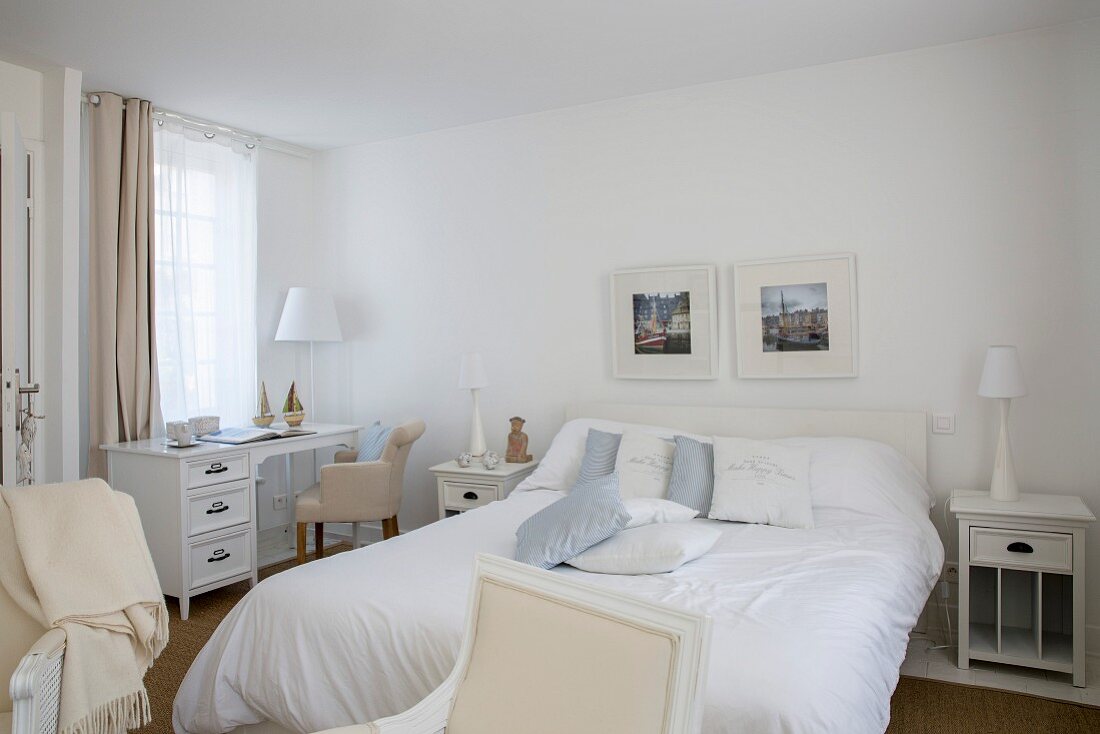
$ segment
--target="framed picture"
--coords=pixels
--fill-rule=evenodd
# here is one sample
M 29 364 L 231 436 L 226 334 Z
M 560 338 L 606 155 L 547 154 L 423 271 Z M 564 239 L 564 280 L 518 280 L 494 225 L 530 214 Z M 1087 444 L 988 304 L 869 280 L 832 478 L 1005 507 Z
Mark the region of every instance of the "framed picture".
M 622 270 L 614 272 L 610 279 L 612 354 L 613 373 L 616 378 L 637 379 L 717 379 L 717 338 L 716 267 L 711 265 Z
M 788 258 L 740 263 L 734 266 L 734 315 L 736 327 L 738 376 L 742 378 L 823 378 L 854 377 L 858 375 L 857 295 L 854 253 Z

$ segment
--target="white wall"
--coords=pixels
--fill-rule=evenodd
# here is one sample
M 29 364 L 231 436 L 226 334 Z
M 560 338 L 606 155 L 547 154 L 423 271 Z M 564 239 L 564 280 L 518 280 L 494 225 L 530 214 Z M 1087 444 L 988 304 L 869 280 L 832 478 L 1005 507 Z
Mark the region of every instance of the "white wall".
M 260 148 L 257 173 L 258 262 L 257 267 L 258 376 L 265 381 L 273 411 L 278 415 L 291 381 L 296 379 L 300 388 L 308 391 L 308 346 L 290 343 L 274 343 L 274 337 L 288 287 L 313 284 L 313 270 L 318 244 L 314 230 L 313 205 L 313 163 L 310 155 L 296 155 L 266 148 Z M 270 459 L 260 470 L 265 481 L 258 489 L 258 520 L 261 531 L 288 523 L 287 512 L 273 510 L 273 495 L 286 493 L 285 464 L 282 459 Z M 295 488 L 302 489 L 312 484 L 313 458 L 307 453 L 294 458 Z
M 40 71 L 0 60 L 0 109 L 15 113 L 24 137 L 33 140 L 44 140 L 43 127 L 43 75 Z
M 322 405 L 333 418 L 362 421 L 423 416 L 429 429 L 412 455 L 401 526 L 418 526 L 435 519 L 435 491 L 427 466 L 458 454 L 466 439 L 469 399 L 455 387 L 460 352 L 483 350 L 493 384 L 482 394 L 491 447 L 502 450 L 508 415 L 525 415 L 535 455 L 541 455 L 560 424 L 565 403 L 579 399 L 752 406 L 901 409 L 957 412 L 958 434 L 930 437 L 930 481 L 942 499 L 954 488 L 986 486 L 992 468 L 996 406 L 975 396 L 985 344 L 1019 344 L 1031 394 L 1014 404 L 1012 426 L 1018 476 L 1026 491 L 1082 493 L 1100 513 L 1100 402 L 1095 365 L 1100 357 L 1100 206 L 1100 22 L 1087 23 L 634 97 L 327 152 L 317 158 L 314 279 L 336 290 L 348 341 L 324 360 L 325 378 L 335 388 Z M 758 381 L 736 379 L 729 266 L 739 260 L 839 251 L 857 252 L 861 353 L 860 378 L 848 380 Z M 607 275 L 617 267 L 713 262 L 720 266 L 721 379 L 702 383 L 616 381 L 610 376 Z M 1090 533 L 1090 622 L 1100 626 L 1100 525 Z

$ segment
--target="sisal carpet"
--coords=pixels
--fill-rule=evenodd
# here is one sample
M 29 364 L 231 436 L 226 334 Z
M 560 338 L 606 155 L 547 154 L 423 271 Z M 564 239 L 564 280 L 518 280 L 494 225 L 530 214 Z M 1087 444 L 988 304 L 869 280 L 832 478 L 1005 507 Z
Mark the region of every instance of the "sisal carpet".
M 1100 732 L 1100 709 L 1059 702 L 1016 693 L 902 677 L 891 701 L 891 720 L 887 734 L 942 734 L 946 733 L 1005 734 L 1066 734 L 1084 732 Z M 185 622 L 179 619 L 177 605 L 170 600 L 170 642 L 145 679 L 151 702 L 153 722 L 139 731 L 143 734 L 172 734 L 171 712 L 173 700 L 186 671 L 220 621 L 248 591 L 247 581 L 192 598 L 190 618 Z M 295 562 L 289 561 L 260 570 L 260 577 L 265 578 L 293 566 Z M 350 549 L 348 544 L 326 549 L 326 555 Z

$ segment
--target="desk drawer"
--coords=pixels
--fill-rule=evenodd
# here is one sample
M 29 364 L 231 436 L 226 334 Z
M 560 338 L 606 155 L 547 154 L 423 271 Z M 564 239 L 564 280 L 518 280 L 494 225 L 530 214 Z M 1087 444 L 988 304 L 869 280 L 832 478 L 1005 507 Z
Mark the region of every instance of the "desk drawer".
M 194 536 L 245 523 L 251 519 L 250 504 L 250 484 L 247 480 L 223 488 L 220 484 L 216 491 L 200 494 L 196 493 L 188 497 L 188 536 Z
M 220 458 L 187 462 L 187 487 L 191 489 L 249 478 L 249 471 L 247 454 L 240 454 Z
M 189 589 L 195 589 L 224 579 L 251 571 L 252 563 L 251 530 L 245 529 L 214 539 L 194 543 L 189 546 L 190 564 L 191 568 Z
M 1046 569 L 1056 571 L 1072 572 L 1072 534 L 973 527 L 970 531 L 970 557 L 972 564 L 1003 565 Z
M 444 481 L 444 502 L 447 509 L 465 510 L 472 509 L 489 503 L 497 499 L 497 489 L 495 485 L 490 485 Z

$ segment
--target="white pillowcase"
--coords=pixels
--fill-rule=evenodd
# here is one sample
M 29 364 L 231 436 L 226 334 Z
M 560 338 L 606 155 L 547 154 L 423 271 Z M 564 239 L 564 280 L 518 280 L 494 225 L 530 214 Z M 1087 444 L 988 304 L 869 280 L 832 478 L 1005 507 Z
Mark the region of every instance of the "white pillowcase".
M 686 522 L 700 514 L 695 510 L 670 500 L 651 498 L 628 498 L 621 501 L 631 517 L 625 529 L 660 523 Z
M 717 528 L 698 523 L 661 523 L 626 529 L 565 562 L 581 570 L 593 573 L 628 575 L 652 574 L 670 572 L 708 552 L 721 536 L 722 532 Z
M 542 458 L 536 470 L 520 483 L 516 490 L 522 491 L 538 488 L 551 489 L 568 492 L 576 480 L 585 452 L 586 439 L 590 427 L 605 432 L 621 434 L 625 429 L 670 438 L 677 433 L 708 442 L 710 438 L 688 434 L 670 427 L 653 426 L 590 418 L 578 418 L 565 423 L 555 436 L 550 447 Z
M 715 477 L 713 499 L 709 514 L 712 519 L 772 525 L 789 528 L 813 528 L 813 518 L 809 478 L 810 450 L 748 439 L 714 437 L 714 465 Z
M 667 496 L 675 445 L 657 436 L 633 430 L 627 430 L 623 433 L 616 459 L 616 471 L 619 476 L 620 494 L 623 499 L 641 497 L 663 499 Z

